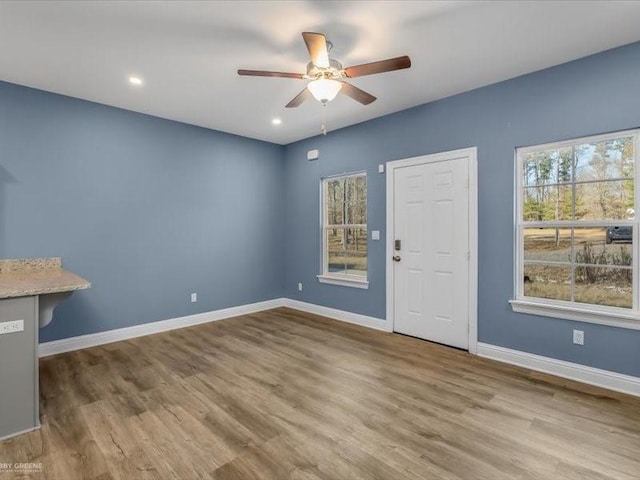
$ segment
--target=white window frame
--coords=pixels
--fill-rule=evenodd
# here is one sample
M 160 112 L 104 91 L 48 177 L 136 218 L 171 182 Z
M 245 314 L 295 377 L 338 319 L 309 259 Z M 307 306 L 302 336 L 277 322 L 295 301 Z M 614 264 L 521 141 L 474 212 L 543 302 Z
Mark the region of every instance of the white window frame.
M 367 242 L 367 276 L 365 277 L 357 275 L 343 274 L 328 271 L 328 246 L 326 243 L 326 233 L 328 217 L 325 201 L 327 193 L 327 186 L 329 181 L 344 178 L 358 177 L 363 176 L 367 181 L 367 193 L 368 191 L 368 180 L 366 171 L 357 171 L 359 172 L 345 173 L 331 176 L 323 177 L 320 182 L 320 207 L 321 263 L 321 274 L 317 275 L 317 279 L 321 283 L 365 289 L 368 289 L 369 285 L 368 278 L 368 260 L 369 246 Z M 344 228 L 363 228 L 366 230 L 367 240 L 369 242 L 367 224 L 344 224 Z M 368 197 L 367 200 L 367 217 L 368 215 Z
M 515 190 L 515 269 L 514 286 L 515 298 L 509 302 L 514 312 L 545 316 L 631 329 L 640 330 L 640 297 L 638 277 L 640 276 L 639 234 L 640 216 L 639 204 L 640 180 L 640 128 L 606 134 L 577 138 L 559 142 L 520 148 L 516 149 Z M 634 137 L 634 206 L 636 213 L 634 220 L 606 220 L 594 222 L 577 221 L 531 222 L 523 222 L 523 159 L 525 154 L 542 150 L 561 148 L 579 144 L 603 142 L 621 137 Z M 524 224 L 528 227 L 591 227 L 628 225 L 633 227 L 633 259 L 632 263 L 633 275 L 633 304 L 631 309 L 525 296 L 524 291 Z

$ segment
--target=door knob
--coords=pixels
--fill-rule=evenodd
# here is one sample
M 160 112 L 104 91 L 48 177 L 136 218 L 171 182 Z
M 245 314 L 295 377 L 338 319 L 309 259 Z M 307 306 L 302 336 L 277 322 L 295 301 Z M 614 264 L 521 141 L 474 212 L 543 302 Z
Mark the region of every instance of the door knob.
M 392 260 L 396 262 L 400 262 L 401 258 L 399 255 L 396 255 L 392 257 Z

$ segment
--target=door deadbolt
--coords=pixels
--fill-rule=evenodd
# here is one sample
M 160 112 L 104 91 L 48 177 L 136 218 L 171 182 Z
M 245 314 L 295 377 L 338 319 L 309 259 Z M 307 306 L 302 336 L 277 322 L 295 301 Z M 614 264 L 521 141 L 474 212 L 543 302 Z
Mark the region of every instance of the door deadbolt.
M 394 255 L 392 258 L 392 260 L 396 262 L 400 262 L 401 258 L 399 255 Z

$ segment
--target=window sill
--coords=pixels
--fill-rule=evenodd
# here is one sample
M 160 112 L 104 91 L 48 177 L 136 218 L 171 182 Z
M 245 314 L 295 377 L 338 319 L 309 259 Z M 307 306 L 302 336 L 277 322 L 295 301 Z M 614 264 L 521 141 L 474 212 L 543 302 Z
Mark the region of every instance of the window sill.
M 321 283 L 331 284 L 336 285 L 356 288 L 365 289 L 369 289 L 369 282 L 366 280 L 354 279 L 356 278 L 339 277 L 324 275 L 317 275 L 318 281 Z
M 621 309 L 618 311 L 608 311 L 596 309 L 591 309 L 586 306 L 585 307 L 560 305 L 540 302 L 535 300 L 510 300 L 509 302 L 514 312 L 571 320 L 636 330 L 640 330 L 640 315 L 632 311 L 627 312 Z

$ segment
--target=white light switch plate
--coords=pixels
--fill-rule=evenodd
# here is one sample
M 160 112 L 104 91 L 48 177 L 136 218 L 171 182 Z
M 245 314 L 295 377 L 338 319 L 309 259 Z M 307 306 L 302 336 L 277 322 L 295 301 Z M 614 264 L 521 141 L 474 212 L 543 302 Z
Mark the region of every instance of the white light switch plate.
M 0 322 L 0 335 L 19 332 L 24 331 L 24 320 L 14 320 L 16 321 Z
M 584 345 L 584 331 L 578 330 L 573 330 L 573 343 L 577 345 Z
M 379 240 L 380 238 L 380 231 L 376 230 L 372 230 L 371 233 L 371 239 L 374 240 Z

